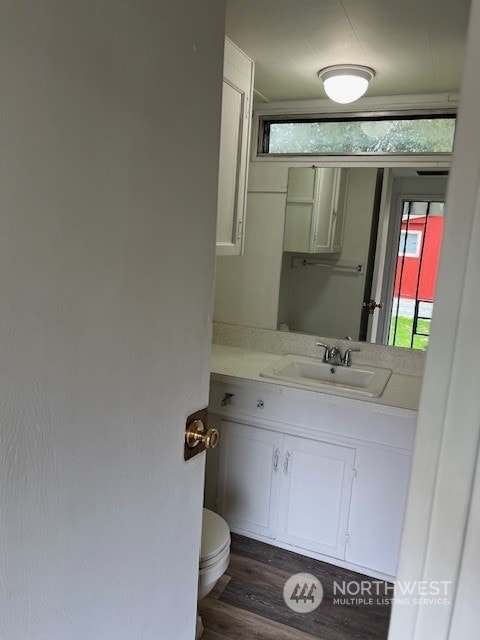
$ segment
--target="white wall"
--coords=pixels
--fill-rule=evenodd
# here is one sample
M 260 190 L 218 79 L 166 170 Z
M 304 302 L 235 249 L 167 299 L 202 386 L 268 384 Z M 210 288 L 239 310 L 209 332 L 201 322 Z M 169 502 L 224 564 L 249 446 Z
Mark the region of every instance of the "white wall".
M 214 319 L 218 321 L 234 324 L 264 328 L 276 328 L 281 264 L 283 247 L 283 236 L 285 213 L 286 194 L 281 192 L 261 192 L 249 191 L 247 203 L 244 255 L 234 256 L 218 256 L 216 263 L 216 274 Z
M 205 3 L 183 0 L 173 3 L 122 1 L 17 0 L 0 4 L 1 143 L 0 148 L 0 592 L 0 637 L 4 640 L 174 640 L 192 640 L 194 629 L 204 460 L 183 463 L 184 417 L 208 402 L 210 317 L 212 302 L 224 16 L 222 0 Z
M 376 185 L 377 169 L 369 168 L 354 168 L 349 170 L 349 178 L 346 204 L 344 241 L 341 253 L 330 256 L 317 255 L 319 259 L 362 264 L 364 271 L 361 275 L 312 267 L 291 269 L 291 254 L 284 261 L 281 292 L 288 297 L 288 301 L 282 303 L 283 321 L 294 331 L 325 336 L 349 337 L 358 340 L 365 285 L 365 270 L 367 264 Z
M 214 319 L 219 322 L 264 328 L 277 329 L 278 302 L 281 264 L 283 251 L 283 239 L 288 171 L 288 163 L 261 163 L 251 162 L 249 170 L 249 183 L 248 188 L 244 255 L 236 256 L 217 257 L 216 271 Z

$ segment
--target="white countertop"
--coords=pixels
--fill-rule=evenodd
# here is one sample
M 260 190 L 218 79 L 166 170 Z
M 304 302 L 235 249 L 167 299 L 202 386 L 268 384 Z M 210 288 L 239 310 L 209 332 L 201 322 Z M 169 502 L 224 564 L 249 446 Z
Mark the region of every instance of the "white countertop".
M 283 394 L 287 393 L 297 397 L 315 397 L 319 394 L 328 398 L 329 403 L 356 406 L 368 404 L 370 410 L 377 406 L 379 411 L 384 411 L 400 415 L 413 415 L 418 409 L 422 378 L 421 377 L 392 373 L 381 398 L 356 398 L 346 395 L 336 395 L 289 386 L 288 382 L 274 381 L 268 381 L 260 376 L 260 372 L 282 357 L 282 355 L 223 345 L 212 344 L 211 373 L 212 380 L 275 391 Z

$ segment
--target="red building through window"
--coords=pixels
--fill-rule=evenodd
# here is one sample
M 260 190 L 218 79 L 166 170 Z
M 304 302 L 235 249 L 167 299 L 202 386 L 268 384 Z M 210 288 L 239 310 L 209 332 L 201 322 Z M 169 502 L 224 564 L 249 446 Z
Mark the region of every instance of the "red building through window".
M 421 217 L 414 217 L 409 220 L 402 220 L 400 241 L 396 267 L 394 290 L 394 297 L 413 300 L 417 299 L 433 302 L 435 295 L 435 290 L 440 256 L 444 219 L 442 215 L 430 215 Z M 407 236 L 407 241 L 405 255 L 403 248 L 405 244 L 405 232 Z M 412 247 L 416 251 L 407 251 Z
M 397 256 L 394 284 L 394 296 L 390 326 L 389 344 L 423 349 L 427 346 L 440 257 L 444 220 L 443 216 L 444 202 L 404 201 Z

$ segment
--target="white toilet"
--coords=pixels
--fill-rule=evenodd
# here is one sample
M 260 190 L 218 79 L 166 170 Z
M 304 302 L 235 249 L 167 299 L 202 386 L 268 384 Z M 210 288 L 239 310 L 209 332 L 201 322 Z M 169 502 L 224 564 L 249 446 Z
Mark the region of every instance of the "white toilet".
M 228 525 L 225 520 L 215 513 L 207 509 L 203 509 L 203 516 L 201 546 L 199 568 L 198 591 L 198 600 L 204 598 L 213 588 L 228 567 L 230 552 L 230 531 Z
M 230 553 L 230 531 L 228 525 L 225 520 L 215 513 L 209 510 L 204 508 L 203 511 L 202 534 L 199 567 L 198 590 L 198 601 L 208 595 L 218 581 L 228 568 Z M 200 617 L 197 615 L 197 626 L 196 639 L 200 638 L 203 631 L 203 627 Z

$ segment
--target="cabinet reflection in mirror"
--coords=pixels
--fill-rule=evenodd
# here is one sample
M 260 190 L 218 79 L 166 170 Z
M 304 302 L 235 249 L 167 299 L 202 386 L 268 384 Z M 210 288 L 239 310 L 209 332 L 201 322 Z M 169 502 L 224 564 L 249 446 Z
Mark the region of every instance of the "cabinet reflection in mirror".
M 217 258 L 214 320 L 233 324 L 352 339 L 423 349 L 427 347 L 440 251 L 448 171 L 443 168 L 384 168 L 372 167 L 344 168 L 323 168 L 271 161 L 251 163 L 247 204 L 245 247 L 244 255 Z

